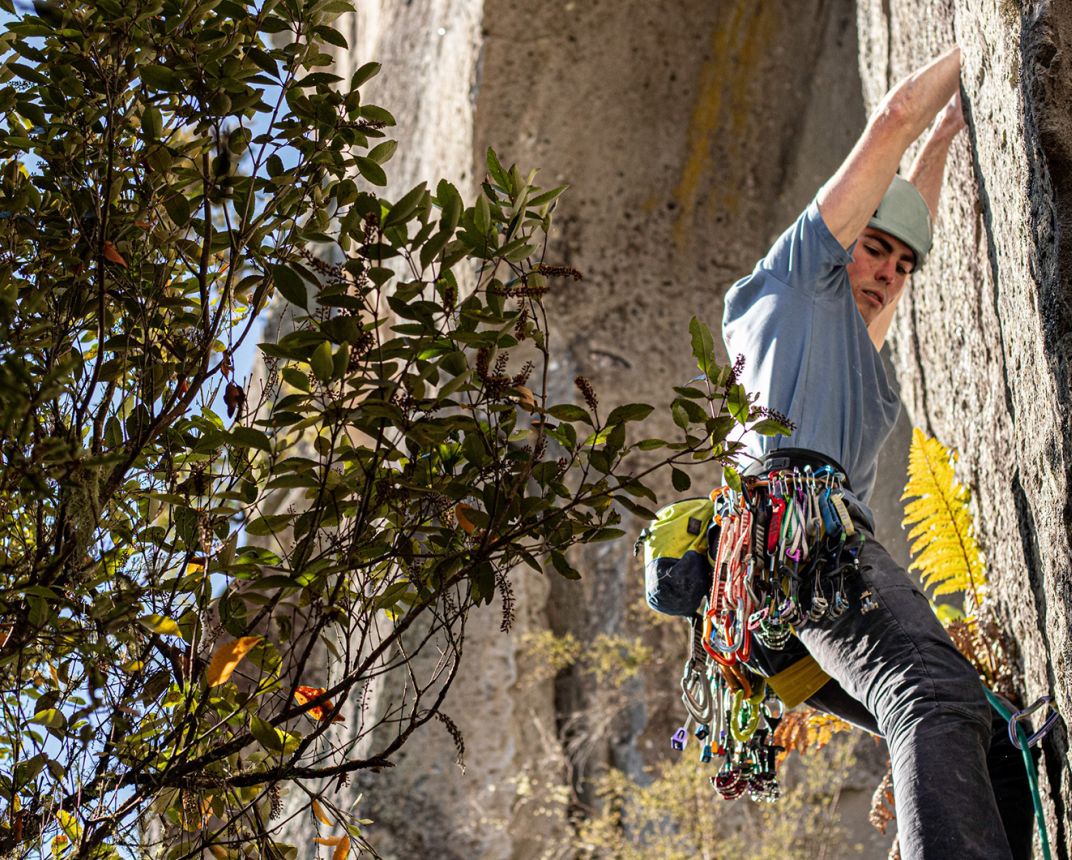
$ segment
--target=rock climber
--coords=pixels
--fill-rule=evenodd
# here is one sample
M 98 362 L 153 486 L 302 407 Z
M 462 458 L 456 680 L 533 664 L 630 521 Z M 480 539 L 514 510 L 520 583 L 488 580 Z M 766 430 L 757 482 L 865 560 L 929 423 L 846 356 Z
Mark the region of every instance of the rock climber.
M 906 860 L 922 858 L 1004 858 L 1030 855 L 1031 823 L 1026 783 L 1003 773 L 1016 770 L 997 739 L 991 752 L 992 714 L 977 673 L 952 643 L 917 586 L 874 538 L 874 522 L 868 501 L 875 483 L 877 456 L 898 415 L 899 398 L 887 380 L 879 353 L 910 274 L 921 267 L 931 249 L 932 229 L 950 143 L 966 126 L 959 97 L 960 51 L 954 46 L 894 86 L 882 100 L 843 164 L 749 275 L 736 283 L 726 296 L 722 330 L 729 354 L 747 357 L 739 381 L 765 405 L 786 415 L 795 427 L 791 436 L 747 439 L 754 462 L 744 474 L 761 476 L 776 468 L 831 465 L 846 475 L 854 522 L 865 532 L 858 576 L 845 586 L 850 608 L 843 614 L 800 626 L 791 646 L 780 652 L 756 646 L 753 662 L 767 676 L 789 666 L 806 649 L 832 679 L 807 701 L 885 737 L 891 759 L 901 855 Z M 896 175 L 903 155 L 933 122 L 933 127 L 904 179 Z M 999 809 L 995 787 L 1011 796 Z

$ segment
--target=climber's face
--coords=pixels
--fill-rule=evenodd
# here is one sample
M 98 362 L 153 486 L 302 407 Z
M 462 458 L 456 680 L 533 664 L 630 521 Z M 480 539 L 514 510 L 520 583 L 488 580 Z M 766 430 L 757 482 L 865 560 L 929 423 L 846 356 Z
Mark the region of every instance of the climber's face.
M 914 254 L 907 245 L 885 232 L 867 226 L 860 235 L 855 245 L 852 262 L 846 268 L 856 305 L 867 326 L 899 295 L 914 264 Z

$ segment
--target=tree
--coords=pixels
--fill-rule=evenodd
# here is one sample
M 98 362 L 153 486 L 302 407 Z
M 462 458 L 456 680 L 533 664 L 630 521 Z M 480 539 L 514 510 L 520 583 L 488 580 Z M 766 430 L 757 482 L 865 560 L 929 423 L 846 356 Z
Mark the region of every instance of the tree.
M 272 836 L 281 791 L 305 792 L 310 818 L 334 829 L 320 840 L 342 857 L 361 836 L 362 821 L 316 796 L 318 781 L 381 766 L 438 712 L 458 665 L 469 612 L 500 595 L 505 629 L 512 619 L 511 572 L 520 566 L 577 578 L 565 553 L 574 544 L 619 538 L 620 507 L 647 517 L 645 476 L 663 465 L 724 460 L 740 448 L 730 431 L 783 429 L 751 404 L 732 369 L 715 363 L 710 332 L 697 322 L 691 330 L 703 384 L 679 390 L 672 409 L 681 439 L 627 442 L 626 424 L 647 417 L 652 407 L 633 403 L 601 415 L 590 384 L 578 378 L 580 404 L 551 402 L 546 383 L 551 352 L 542 296 L 580 273 L 545 263 L 542 252 L 560 188 L 545 190 L 489 152 L 484 192 L 468 207 L 451 184 L 419 185 L 392 202 L 378 196 L 395 143 L 384 136 L 394 118 L 359 94 L 377 64 L 363 65 L 348 83 L 323 70 L 332 60 L 318 45 L 346 43 L 330 22 L 350 5 L 338 0 L 99 0 L 95 4 L 42 3 L 6 28 L 0 77 L 0 422 L 0 684 L 0 851 L 18 856 L 113 857 L 143 850 L 149 840 L 166 857 L 296 856 Z M 260 344 L 271 372 L 258 387 L 237 377 L 233 357 L 271 302 L 289 304 L 294 328 L 275 342 Z M 371 717 L 360 700 L 369 683 L 385 676 L 399 685 L 390 707 Z M 316 648 L 333 654 L 331 675 L 310 677 Z M 413 658 L 435 647 L 434 670 L 418 677 Z M 663 452 L 641 470 L 628 455 L 637 449 Z M 688 475 L 675 465 L 674 486 L 688 488 Z

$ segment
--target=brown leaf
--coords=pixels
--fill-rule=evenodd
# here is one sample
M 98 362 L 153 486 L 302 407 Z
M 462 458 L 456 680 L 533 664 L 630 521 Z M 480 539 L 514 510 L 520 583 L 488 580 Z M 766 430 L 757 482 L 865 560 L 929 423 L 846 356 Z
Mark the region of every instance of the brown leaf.
M 231 380 L 226 387 L 223 399 L 227 409 L 228 418 L 233 418 L 237 412 L 240 417 L 241 411 L 245 401 L 245 393 L 241 386 Z
M 534 412 L 537 408 L 534 392 L 526 386 L 517 386 L 515 390 L 518 392 L 518 401 L 520 405 L 530 412 Z
M 214 652 L 206 671 L 206 678 L 209 688 L 221 685 L 228 681 L 243 658 L 262 640 L 262 636 L 245 636 L 233 641 L 221 644 Z
M 220 370 L 224 376 L 229 378 L 231 376 L 233 369 L 233 360 L 230 351 L 226 351 L 223 356 L 220 366 Z
M 127 269 L 127 263 L 111 241 L 106 240 L 103 245 L 103 255 L 106 260 L 121 266 Z

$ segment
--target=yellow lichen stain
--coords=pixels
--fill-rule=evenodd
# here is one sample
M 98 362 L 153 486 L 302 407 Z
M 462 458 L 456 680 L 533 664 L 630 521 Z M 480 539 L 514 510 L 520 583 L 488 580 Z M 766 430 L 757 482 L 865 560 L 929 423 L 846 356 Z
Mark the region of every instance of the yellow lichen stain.
M 753 143 L 746 138 L 749 119 L 753 112 L 765 107 L 751 103 L 757 95 L 752 85 L 758 80 L 759 64 L 776 39 L 777 17 L 770 4 L 755 3 L 750 0 L 735 0 L 727 16 L 713 30 L 710 52 L 700 71 L 697 95 L 687 135 L 687 155 L 673 193 L 679 213 L 673 228 L 674 245 L 681 251 L 690 239 L 699 202 L 698 198 L 705 175 L 709 172 L 715 143 L 720 139 L 732 165 L 743 165 L 752 154 L 748 151 Z M 721 210 L 730 215 L 737 214 L 740 202 L 739 190 L 727 183 L 722 187 L 714 186 L 704 208 L 713 213 Z

